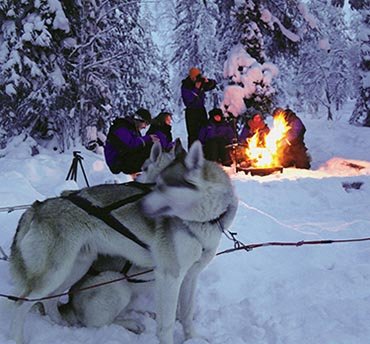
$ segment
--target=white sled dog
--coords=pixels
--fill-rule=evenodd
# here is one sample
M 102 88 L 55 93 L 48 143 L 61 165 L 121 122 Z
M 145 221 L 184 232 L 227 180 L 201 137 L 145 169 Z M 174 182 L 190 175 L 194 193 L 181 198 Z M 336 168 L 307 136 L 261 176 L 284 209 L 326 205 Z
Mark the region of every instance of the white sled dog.
M 92 266 L 92 272 L 95 274 L 88 273 L 80 280 L 70 288 L 69 302 L 65 304 L 58 304 L 58 309 L 61 313 L 62 319 L 72 326 L 97 327 L 105 326 L 114 323 L 122 326 L 131 331 L 139 334 L 145 330 L 144 326 L 138 322 L 127 318 L 124 312 L 130 303 L 133 292 L 131 283 L 124 278 L 126 277 L 122 272 L 126 266 L 127 260 L 119 256 L 98 255 Z M 173 161 L 176 155 L 183 154 L 184 150 L 181 144 L 181 141 L 177 139 L 174 147 L 169 153 L 163 152 L 159 143 L 154 144 L 149 157 L 144 163 L 142 168 L 142 172 L 135 180 L 141 183 L 154 183 L 160 172 Z M 121 280 L 98 288 L 89 288 L 95 285 L 108 282 L 114 280 Z M 81 292 L 77 291 L 82 288 L 88 288 Z
M 230 226 L 237 210 L 237 200 L 230 179 L 220 166 L 204 159 L 201 144 L 197 142 L 191 146 L 188 154 L 181 154 L 160 173 L 153 190 L 136 200 L 134 191 L 131 203 L 120 206 L 120 193 L 122 189 L 120 184 L 110 185 L 107 190 L 104 185 L 88 188 L 59 197 L 36 203 L 21 216 L 11 250 L 11 272 L 22 296 L 29 299 L 36 299 L 67 290 L 85 274 L 98 254 L 120 256 L 129 260 L 137 266 L 148 268 L 154 268 L 157 321 L 157 334 L 161 344 L 173 344 L 173 329 L 176 317 L 176 308 L 178 317 L 183 326 L 186 340 L 195 336 L 192 323 L 196 282 L 200 272 L 215 255 L 223 229 Z M 35 302 L 26 302 L 18 301 L 11 330 L 17 344 L 23 343 L 23 328 L 26 315 Z M 128 193 L 126 186 L 124 192 Z
M 160 143 L 154 143 L 149 158 L 143 163 L 142 172 L 134 182 L 120 184 L 104 184 L 104 186 L 93 187 L 87 189 L 92 199 L 101 203 L 114 203 L 118 200 L 124 201 L 131 198 L 139 198 L 151 189 L 160 172 L 173 161 L 176 156 L 185 152 L 179 139 L 177 139 L 174 148 L 169 152 L 163 152 Z M 67 305 L 59 305 L 57 298 L 43 302 L 43 311 L 51 317 L 51 319 L 58 323 L 68 323 L 74 325 L 91 326 L 108 325 L 117 313 L 120 306 L 122 311 L 126 306 L 132 293 L 126 281 L 119 284 L 124 286 L 115 298 L 116 306 L 114 309 L 110 308 L 110 315 L 108 309 L 103 315 L 100 308 L 99 317 L 94 320 L 85 315 L 89 310 L 87 307 L 87 297 L 92 297 L 94 291 L 86 291 L 83 297 L 79 296 L 75 298 L 71 298 Z M 21 238 L 27 234 L 31 227 L 27 222 L 33 218 L 34 208 L 40 202 L 35 202 L 31 209 L 25 212 L 18 225 L 17 232 L 14 238 L 12 248 L 10 269 L 17 289 L 23 293 L 30 278 L 22 275 L 27 271 L 24 260 L 18 247 L 20 242 Z M 98 254 L 92 265 L 95 272 L 100 272 L 99 276 L 95 276 L 85 275 L 80 281 L 78 276 L 74 279 L 78 280 L 72 288 L 76 289 L 87 285 L 91 285 L 103 280 L 108 281 L 109 274 L 121 271 L 127 261 L 121 256 L 103 254 Z M 110 285 L 109 288 L 94 290 L 96 292 L 101 294 L 97 297 L 101 303 L 103 298 L 107 299 L 107 292 L 117 292 L 116 285 Z M 135 332 L 139 332 L 140 324 L 133 326 L 128 322 L 126 327 L 123 321 L 119 324 Z M 99 302 L 98 300 L 94 300 L 89 306 L 91 308 Z M 58 306 L 62 311 L 62 319 L 58 311 Z M 68 195 L 68 191 L 63 194 Z M 12 326 L 16 326 L 15 321 Z M 14 332 L 19 330 L 13 329 Z
M 114 323 L 122 326 L 135 333 L 141 333 L 145 328 L 143 325 L 136 321 L 128 318 L 124 312 L 130 303 L 133 292 L 130 283 L 124 279 L 125 275 L 117 271 L 103 271 L 96 275 L 86 275 L 70 289 L 71 295 L 68 303 L 59 305 L 59 309 L 63 319 L 67 321 L 72 326 L 99 327 Z M 81 292 L 74 293 L 74 291 L 84 288 L 88 288 L 97 284 L 109 282 L 110 281 L 116 281 L 115 283 L 109 284 L 98 288 L 88 289 Z

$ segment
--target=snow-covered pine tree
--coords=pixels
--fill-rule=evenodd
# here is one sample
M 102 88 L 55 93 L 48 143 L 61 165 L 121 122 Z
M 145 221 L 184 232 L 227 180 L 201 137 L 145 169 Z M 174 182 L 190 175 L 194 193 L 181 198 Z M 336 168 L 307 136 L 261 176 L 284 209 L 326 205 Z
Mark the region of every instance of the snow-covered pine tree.
M 253 1 L 246 1 L 242 5 L 234 8 L 234 15 L 236 19 L 236 23 L 237 25 L 236 30 L 239 34 L 239 41 L 244 47 L 246 51 L 251 57 L 256 59 L 260 63 L 264 63 L 266 59 L 265 49 L 264 42 L 264 37 L 262 33 L 262 27 L 266 27 L 266 23 L 262 20 L 262 16 L 261 9 L 259 2 Z
M 114 41 L 121 53 L 120 58 L 117 62 L 120 71 L 114 82 L 114 88 L 112 88 L 113 105 L 111 117 L 124 117 L 134 112 L 137 108 L 142 107 L 148 108 L 154 115 L 155 108 L 159 108 L 158 99 L 160 92 L 159 85 L 163 77 L 158 71 L 162 62 L 157 48 L 153 41 L 152 33 L 152 21 L 147 18 L 147 12 L 141 13 L 140 1 L 136 2 L 130 1 L 120 2 L 123 6 L 116 10 L 116 15 L 121 19 L 117 22 L 116 31 L 117 35 Z M 166 97 L 169 95 L 165 91 Z
M 155 42 L 154 36 L 156 29 L 156 21 L 152 11 L 148 7 L 147 9 L 148 4 L 144 3 L 140 13 L 140 24 L 143 29 L 143 36 L 142 40 L 144 56 L 143 56 L 146 67 L 141 76 L 141 84 L 146 86 L 143 89 L 143 95 L 142 104 L 150 110 L 153 116 L 157 115 L 161 110 L 174 111 L 168 106 L 172 101 L 172 96 L 170 88 L 169 69 L 168 62 L 166 59 L 166 54 L 161 54 L 160 47 Z
M 125 116 L 133 112 L 139 107 L 145 107 L 149 108 L 155 104 L 155 93 L 160 77 L 157 72 L 160 63 L 157 51 L 152 41 L 151 30 L 147 20 L 140 17 L 140 1 L 136 2 L 116 0 L 104 1 L 84 1 L 85 6 L 82 10 L 84 20 L 80 24 L 81 29 L 80 33 L 81 43 L 78 53 L 79 65 L 84 67 L 79 69 L 79 78 L 82 82 L 79 90 L 81 126 L 82 130 L 80 134 L 86 144 L 84 129 L 91 125 L 96 126 L 102 122 L 107 128 L 111 119 L 118 116 Z
M 278 72 L 276 66 L 271 63 L 266 62 L 261 64 L 254 58 L 248 54 L 242 44 L 238 44 L 230 51 L 224 67 L 224 75 L 228 81 L 228 85 L 225 89 L 224 96 L 221 107 L 226 111 L 236 117 L 252 110 L 257 110 L 266 113 L 270 110 L 271 103 L 275 90 L 272 85 L 273 79 L 277 76 Z
M 298 55 L 305 33 L 316 29 L 315 23 L 311 15 L 307 12 L 304 4 L 293 0 L 287 1 L 283 0 L 265 1 L 265 5 L 272 16 L 272 20 L 268 26 L 268 31 L 263 30 L 265 39 L 266 54 L 273 63 L 279 67 L 279 76 L 276 78 L 274 86 L 276 90 L 275 100 L 275 105 L 282 107 L 288 107 L 293 108 L 298 111 L 302 109 L 299 102 L 295 100 L 301 96 L 298 94 L 294 82 L 299 64 Z
M 262 64 L 267 60 L 265 52 L 264 40 L 264 36 L 262 32 L 262 27 L 267 27 L 267 25 L 262 19 L 262 13 L 263 9 L 257 1 L 246 1 L 240 6 L 235 6 L 233 10 L 236 21 L 236 30 L 239 34 L 239 41 L 248 55 L 256 61 L 250 65 L 241 63 L 238 68 L 243 77 L 237 83 L 238 86 L 244 88 L 249 91 L 244 92 L 244 102 L 247 109 L 251 108 L 266 112 L 270 110 L 274 92 L 270 84 L 265 83 L 262 74 L 258 76 L 253 72 L 261 69 L 254 66 Z M 235 85 L 234 75 L 226 75 L 229 79 L 229 85 Z M 248 57 L 244 61 L 251 61 Z M 240 114 L 232 112 L 236 116 Z
M 272 54 L 278 54 L 278 46 L 285 47 L 290 45 L 280 43 L 285 40 L 295 43 L 299 41 L 299 36 L 285 27 L 279 17 L 288 22 L 287 18 L 286 10 L 283 6 L 285 2 L 279 1 L 274 2 L 266 1 L 255 1 L 247 0 L 245 1 L 239 1 L 235 6 L 231 8 L 231 12 L 234 19 L 232 23 L 234 27 L 233 32 L 239 43 L 243 45 L 245 51 L 249 57 L 245 61 L 251 61 L 250 58 L 255 59 L 255 69 L 250 66 L 244 65 L 239 66 L 240 70 L 237 75 L 241 72 L 245 74 L 243 80 L 247 83 L 252 82 L 248 86 L 235 80 L 239 77 L 226 73 L 225 77 L 229 78 L 229 84 L 234 90 L 236 86 L 249 89 L 247 92 L 243 92 L 245 108 L 257 108 L 264 112 L 270 112 L 274 97 L 275 91 L 271 84 L 271 79 L 272 75 L 276 76 L 276 67 L 270 62 L 264 63 L 270 59 L 266 52 L 268 51 Z M 292 19 L 289 22 L 289 27 L 295 31 L 299 30 L 297 24 L 304 20 Z M 292 1 L 292 5 L 295 11 L 291 10 L 287 13 L 294 13 L 302 18 L 299 11 L 296 3 Z M 264 74 L 259 77 L 252 73 L 253 69 L 263 71 Z M 276 30 L 281 33 L 279 44 L 276 43 Z M 237 113 L 232 112 L 236 117 L 243 108 L 237 106 Z M 250 92 L 252 83 L 255 85 L 253 93 Z M 266 50 L 266 41 L 272 47 Z M 270 7 L 277 13 L 271 13 Z M 223 105 L 227 105 L 224 98 Z M 232 46 L 228 49 L 234 49 Z
M 71 69 L 66 61 L 66 57 L 73 43 L 72 32 L 61 3 L 57 1 L 50 2 L 45 0 L 33 1 L 25 1 L 7 0 L 0 3 L 1 28 L 0 33 L 0 68 L 1 72 L 0 85 L 0 145 L 4 146 L 10 138 L 23 133 L 41 140 L 55 137 L 64 149 L 63 136 L 71 133 L 70 129 L 75 123 L 71 125 L 69 117 L 60 116 L 61 111 L 68 112 L 68 106 L 76 102 L 76 97 L 69 94 L 68 89 L 73 86 L 73 81 L 67 71 Z
M 360 12 L 361 23 L 358 27 L 358 38 L 360 46 L 359 81 L 359 93 L 354 110 L 351 116 L 350 121 L 351 124 L 360 124 L 366 126 L 370 126 L 370 4 L 367 8 L 363 8 Z
M 344 20 L 343 10 L 328 5 L 326 0 L 316 0 L 309 3 L 309 10 L 317 20 L 320 33 L 316 31 L 306 36 L 301 45 L 299 56 L 299 68 L 294 83 L 297 93 L 301 95 L 300 101 L 305 104 L 308 109 L 316 115 L 320 116 L 320 106 L 325 107 L 328 121 L 333 119 L 335 110 L 339 109 L 351 96 L 349 90 L 353 89 L 353 72 L 351 68 L 349 57 L 349 41 L 348 28 Z
M 183 106 L 180 92 L 182 79 L 186 78 L 190 67 L 196 67 L 201 69 L 204 75 L 209 78 L 215 79 L 216 54 L 217 50 L 216 29 L 217 8 L 212 0 L 204 2 L 196 0 L 185 1 L 177 0 L 175 9 L 176 23 L 172 40 L 173 42 L 173 55 L 171 60 L 174 70 L 179 71 L 178 75 L 174 75 L 172 81 L 172 87 L 179 112 L 182 112 Z M 217 106 L 219 101 L 216 97 L 214 100 L 211 96 L 207 96 L 207 109 L 213 106 Z
M 370 0 L 348 0 L 351 9 L 360 11 L 362 20 L 358 29 L 358 38 L 360 42 L 360 55 L 361 60 L 360 65 L 360 82 L 359 95 L 357 99 L 356 105 L 349 122 L 352 124 L 361 124 L 365 126 L 370 126 L 370 56 Z M 331 0 L 331 3 L 335 6 L 344 7 L 344 0 Z
M 150 107 L 152 113 L 155 117 L 160 111 L 168 111 L 174 114 L 174 120 L 177 121 L 178 117 L 173 105 L 173 92 L 171 85 L 172 66 L 170 62 L 171 56 L 169 49 L 169 43 L 173 28 L 174 22 L 173 16 L 174 6 L 173 1 L 167 1 L 163 2 L 143 2 L 141 10 L 142 25 L 146 28 L 146 33 L 151 35 L 149 44 L 152 48 L 148 46 L 147 51 L 148 55 L 151 59 L 151 63 L 150 72 L 153 76 L 150 80 L 144 96 Z M 143 83 L 148 83 L 144 76 Z M 153 79 L 154 75 L 156 78 L 155 83 Z
M 262 0 L 258 1 L 250 0 L 238 1 L 233 11 L 235 16 L 238 20 L 238 29 L 240 36 L 239 40 L 246 48 L 248 53 L 259 61 L 263 63 L 263 59 L 267 57 L 271 60 L 274 56 L 286 54 L 290 56 L 298 51 L 299 47 L 299 43 L 305 31 L 310 30 L 310 19 L 305 12 L 303 3 L 293 0 Z
M 139 21 L 140 2 L 113 0 L 94 0 L 90 1 L 68 0 L 41 0 L 23 1 L 7 0 L 0 3 L 1 28 L 0 51 L 0 65 L 2 77 L 0 81 L 0 129 L 0 144 L 5 145 L 10 137 L 23 133 L 30 135 L 39 142 L 62 151 L 67 148 L 80 142 L 87 145 L 93 133 L 105 130 L 110 119 L 114 116 L 128 113 L 142 104 L 144 92 L 148 87 L 144 76 L 153 65 L 150 59 L 153 48 Z M 149 80 L 151 84 L 157 83 L 159 79 L 150 74 Z M 154 59 L 157 67 L 159 59 Z
M 173 106 L 173 98 L 172 91 L 170 87 L 170 72 L 168 62 L 163 56 L 159 56 L 159 66 L 157 71 L 159 72 L 158 78 L 153 88 L 151 96 L 153 100 L 153 107 L 156 112 L 157 113 L 161 111 L 168 111 L 176 116 Z
M 218 9 L 216 16 L 217 23 L 216 28 L 216 38 L 218 42 L 219 42 L 217 52 L 215 74 L 216 80 L 223 80 L 223 66 L 227 58 L 230 48 L 234 46 L 239 43 L 239 35 L 234 24 L 236 20 L 232 13 L 232 9 L 235 3 L 235 0 L 215 0 L 215 4 L 217 5 Z M 224 85 L 220 83 L 219 88 L 220 92 L 224 90 Z
M 235 0 L 215 0 L 215 4 L 217 5 L 217 12 L 215 12 L 215 19 L 217 23 L 216 28 L 216 40 L 217 44 L 216 55 L 214 63 L 214 74 L 215 78 L 218 82 L 217 95 L 217 100 L 222 100 L 224 90 L 227 85 L 227 81 L 225 81 L 223 71 L 225 62 L 231 47 L 235 46 L 239 41 L 239 33 L 237 32 L 235 24 L 236 20 L 232 13 L 232 9 L 235 4 Z
M 141 84 L 141 73 L 146 71 L 142 57 L 144 53 L 144 49 L 141 43 L 143 35 L 143 30 L 139 24 L 139 8 L 136 2 L 124 1 L 122 7 L 116 9 L 115 15 L 118 20 L 115 29 L 112 33 L 113 38 L 111 44 L 114 44 L 115 49 L 120 52 L 120 57 L 116 64 L 119 71 L 115 78 L 111 83 L 112 87 L 112 117 L 125 116 L 136 110 L 142 103 L 142 97 L 144 85 Z
M 110 91 L 110 85 L 118 73 L 117 62 L 122 54 L 116 44 L 112 43 L 117 38 L 114 31 L 117 19 L 114 14 L 117 4 L 114 0 L 109 2 L 96 0 L 94 1 L 82 1 L 76 12 L 78 18 L 74 17 L 72 12 L 68 13 L 74 24 L 74 28 L 76 33 L 77 44 L 69 57 L 76 67 L 74 70 L 74 74 L 77 84 L 77 94 L 78 102 L 76 106 L 74 114 L 78 122 L 78 132 L 76 136 L 81 138 L 83 144 L 88 145 L 90 140 L 95 140 L 96 130 L 104 131 L 101 124 L 108 120 L 109 111 L 112 106 L 112 95 Z

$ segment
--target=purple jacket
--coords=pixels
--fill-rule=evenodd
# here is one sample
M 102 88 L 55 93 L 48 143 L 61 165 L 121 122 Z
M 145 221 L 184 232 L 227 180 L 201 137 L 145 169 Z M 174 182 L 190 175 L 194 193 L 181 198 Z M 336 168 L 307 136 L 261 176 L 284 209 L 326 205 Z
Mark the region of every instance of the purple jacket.
M 234 132 L 232 128 L 229 123 L 223 121 L 219 123 L 216 122 L 212 119 L 210 119 L 208 125 L 201 128 L 199 135 L 199 139 L 203 145 L 209 140 L 217 138 L 224 138 L 226 142 L 226 144 L 232 143 L 232 141 L 234 137 Z
M 214 89 L 216 86 L 216 81 L 212 79 L 208 79 L 208 82 L 203 84 L 203 86 L 199 89 L 195 87 L 195 83 L 188 77 L 182 81 L 181 92 L 183 101 L 186 107 L 186 108 L 199 109 L 204 107 L 205 101 L 205 92 Z
M 142 136 L 139 130 L 137 130 L 133 119 L 129 118 L 119 118 L 114 121 L 111 128 L 110 128 L 104 149 L 105 160 L 110 167 L 115 165 L 118 160 L 118 158 L 127 157 L 127 159 L 135 159 L 135 154 L 143 150 L 147 145 L 151 145 L 152 141 L 149 135 Z
M 245 124 L 242 129 L 240 133 L 238 138 L 238 142 L 241 144 L 245 144 L 247 139 L 253 137 L 255 134 L 256 133 L 252 131 L 248 125 L 249 124 Z M 266 123 L 266 125 L 263 128 L 259 130 L 259 134 L 262 136 L 264 136 L 268 134 L 270 130 Z
M 288 112 L 287 110 L 287 114 L 285 118 L 287 123 L 288 124 L 290 128 L 286 134 L 286 138 L 288 139 L 290 143 L 294 144 L 303 142 L 304 136 L 306 129 L 302 121 L 292 112 Z
M 169 151 L 174 145 L 174 141 L 173 140 L 171 131 L 172 127 L 166 124 L 160 125 L 162 126 L 158 125 L 152 124 L 147 132 L 147 136 L 149 134 L 155 134 L 159 139 L 162 147 L 165 151 Z

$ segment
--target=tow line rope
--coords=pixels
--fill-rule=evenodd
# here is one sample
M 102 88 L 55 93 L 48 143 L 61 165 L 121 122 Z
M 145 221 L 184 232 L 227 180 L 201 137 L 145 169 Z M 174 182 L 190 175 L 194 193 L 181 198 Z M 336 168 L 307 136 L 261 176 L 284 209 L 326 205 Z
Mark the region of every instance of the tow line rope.
M 153 269 L 149 270 L 148 270 L 130 275 L 131 276 L 126 276 L 112 280 L 104 282 L 78 289 L 75 290 L 62 293 L 39 298 L 27 298 L 4 294 L 0 294 L 0 297 L 8 298 L 9 300 L 14 301 L 15 301 L 38 302 L 55 298 L 59 298 L 59 297 L 73 294 L 79 292 L 110 284 L 113 283 L 124 280 L 128 280 L 148 273 L 153 271 Z
M 370 237 L 365 238 L 349 239 L 327 240 L 300 241 L 296 242 L 270 242 L 249 244 L 247 245 L 244 244 L 236 238 L 237 233 L 224 230 L 222 230 L 226 237 L 234 242 L 234 248 L 228 249 L 217 253 L 216 256 L 237 251 L 244 250 L 249 252 L 256 248 L 262 247 L 273 246 L 287 246 L 300 247 L 306 245 L 318 245 L 325 244 L 342 243 L 359 242 L 370 241 Z M 0 297 L 4 297 L 10 300 L 15 301 L 20 301 L 35 302 L 42 301 L 63 296 L 106 285 L 120 281 L 125 280 L 129 280 L 134 278 L 154 271 L 152 269 L 144 271 L 129 276 L 125 275 L 124 277 L 100 283 L 86 287 L 63 293 L 40 298 L 35 298 L 33 299 L 20 297 L 12 295 L 0 294 Z
M 287 246 L 300 247 L 306 245 L 318 245 L 338 243 L 344 243 L 357 242 L 370 241 L 370 237 L 362 238 L 347 239 L 329 240 L 331 239 L 324 240 L 320 240 L 304 241 L 304 240 L 296 242 L 269 242 L 249 244 L 244 244 L 236 238 L 237 233 L 223 230 L 226 237 L 234 242 L 234 248 L 228 249 L 217 253 L 216 256 L 237 251 L 244 250 L 249 252 L 256 248 L 262 247 L 273 246 Z
M 4 207 L 0 207 L 0 212 L 7 212 L 9 213 L 16 210 L 21 210 L 26 209 L 32 206 L 30 205 L 32 204 L 27 204 L 29 205 L 22 205 L 12 206 Z

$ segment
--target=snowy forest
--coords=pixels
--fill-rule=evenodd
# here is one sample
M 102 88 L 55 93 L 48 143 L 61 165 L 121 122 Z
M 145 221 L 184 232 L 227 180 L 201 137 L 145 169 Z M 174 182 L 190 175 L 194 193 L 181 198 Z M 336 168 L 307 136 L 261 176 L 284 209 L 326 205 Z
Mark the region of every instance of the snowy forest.
M 39 145 L 61 152 L 78 144 L 88 145 L 89 140 L 99 132 L 106 133 L 113 118 L 129 114 L 140 106 L 147 108 L 154 114 L 164 109 L 173 112 L 175 123 L 183 118 L 183 106 L 180 95 L 180 85 L 192 65 L 200 68 L 206 76 L 217 80 L 217 91 L 208 98 L 209 106 L 221 106 L 235 117 L 249 107 L 258 108 L 267 115 L 275 105 L 288 106 L 326 121 L 335 119 L 338 112 L 347 101 L 352 100 L 356 103 L 350 119 L 350 124 L 370 126 L 370 0 L 307 0 L 303 2 L 292 0 L 157 0 L 0 0 L 0 148 L 4 148 L 14 137 L 22 135 L 35 141 Z M 253 87 L 243 94 L 244 108 L 231 110 L 225 103 L 226 90 L 237 92 L 252 78 Z M 225 63 L 237 49 L 242 49 L 252 64 L 239 62 L 239 72 L 246 78 L 236 78 Z M 261 75 L 256 75 L 255 64 L 260 66 Z

